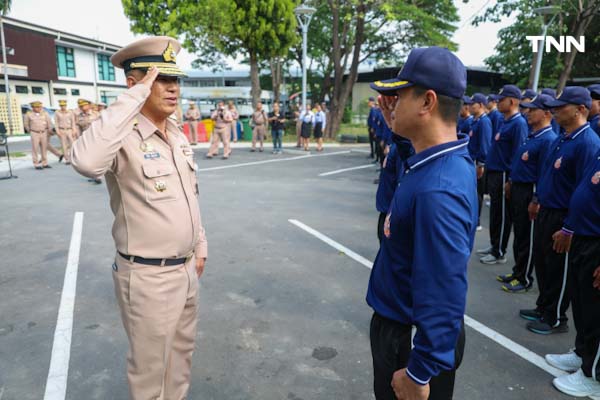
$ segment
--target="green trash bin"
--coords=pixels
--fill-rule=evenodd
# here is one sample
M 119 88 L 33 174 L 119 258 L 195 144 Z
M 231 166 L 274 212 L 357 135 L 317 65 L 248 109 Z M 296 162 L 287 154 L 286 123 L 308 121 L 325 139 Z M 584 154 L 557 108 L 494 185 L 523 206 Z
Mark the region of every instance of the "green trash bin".
M 250 120 L 251 119 L 248 118 L 241 120 L 243 128 L 243 133 L 242 140 L 252 141 L 252 129 L 250 126 Z

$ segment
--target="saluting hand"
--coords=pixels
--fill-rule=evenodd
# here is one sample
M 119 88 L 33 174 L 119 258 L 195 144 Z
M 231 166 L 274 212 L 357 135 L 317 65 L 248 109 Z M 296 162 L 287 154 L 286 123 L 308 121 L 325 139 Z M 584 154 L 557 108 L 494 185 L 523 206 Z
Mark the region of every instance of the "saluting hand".
M 378 95 L 378 103 L 382 112 L 385 121 L 390 129 L 392 129 L 392 112 L 396 106 L 397 96 L 388 96 Z
M 206 259 L 207 258 L 197 258 L 196 261 L 196 270 L 198 278 L 200 278 L 203 273 L 205 265 Z
M 406 368 L 404 368 L 395 372 L 392 379 L 391 385 L 398 400 L 427 400 L 430 393 L 430 388 L 429 384 L 423 385 L 416 384 L 412 379 L 410 379 L 406 373 Z
M 593 287 L 599 290 L 600 290 L 600 266 L 598 266 L 594 272 L 593 275 L 594 279 L 595 278 L 593 282 Z
M 145 76 L 140 80 L 139 79 L 138 84 L 142 84 L 148 86 L 146 87 L 151 88 L 154 82 L 158 76 L 159 75 L 159 71 L 157 67 L 151 67 L 147 72 Z
M 553 250 L 560 254 L 567 252 L 569 252 L 571 244 L 572 239 L 572 235 L 567 234 L 561 230 L 555 232 L 552 237 L 554 241 L 553 244 Z

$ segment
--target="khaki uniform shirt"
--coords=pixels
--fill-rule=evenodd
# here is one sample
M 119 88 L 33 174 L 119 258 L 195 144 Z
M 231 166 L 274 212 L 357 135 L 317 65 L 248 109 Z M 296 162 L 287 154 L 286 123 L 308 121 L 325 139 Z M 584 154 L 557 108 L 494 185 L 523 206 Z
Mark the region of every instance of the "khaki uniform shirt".
M 139 112 L 150 94 L 150 90 L 144 85 L 138 84 L 124 92 L 90 127 L 72 146 L 72 166 L 84 176 L 95 178 L 105 175 L 110 198 L 110 205 L 115 218 L 112 231 L 117 250 L 125 254 L 149 258 L 181 258 L 190 255 L 193 250 L 198 258 L 207 258 L 207 243 L 200 215 L 198 199 L 198 186 L 195 172 L 197 168 L 193 158 L 193 152 L 186 138 L 171 118 L 167 120 L 167 139 L 163 138 L 154 124 Z
M 50 133 L 52 126 L 51 120 L 49 114 L 45 111 L 38 113 L 32 111 L 28 111 L 24 118 L 24 127 L 25 131 L 29 132 L 42 133 Z
M 211 115 L 211 120 L 212 118 L 215 122 L 215 128 L 219 128 L 220 129 L 228 127 L 233 120 L 231 113 L 227 110 L 223 110 L 222 118 L 219 114 L 218 110 L 213 111 Z
M 58 109 L 55 113 L 55 127 L 60 130 L 75 129 L 76 127 L 75 117 L 75 113 L 71 110 L 67 110 L 64 112 Z
M 260 126 L 266 124 L 267 120 L 266 114 L 265 114 L 264 110 L 260 110 L 262 111 L 255 111 L 252 115 L 252 120 L 255 126 Z
M 198 108 L 193 108 L 195 109 L 188 109 L 185 114 L 185 119 L 195 121 L 200 119 L 200 113 Z
M 88 129 L 92 122 L 99 118 L 101 114 L 96 111 L 91 110 L 87 113 L 80 111 L 76 114 L 76 124 L 80 134 L 81 134 Z

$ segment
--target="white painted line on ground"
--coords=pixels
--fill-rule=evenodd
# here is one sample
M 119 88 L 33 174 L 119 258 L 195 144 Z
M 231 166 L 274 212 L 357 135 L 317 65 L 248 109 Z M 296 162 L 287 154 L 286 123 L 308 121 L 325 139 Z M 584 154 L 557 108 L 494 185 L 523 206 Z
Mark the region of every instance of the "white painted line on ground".
M 55 331 L 49 370 L 45 390 L 44 400 L 64 400 L 66 396 L 71 344 L 73 322 L 73 318 L 76 290 L 77 276 L 81 242 L 83 220 L 84 212 L 76 212 L 74 218 L 73 227 L 63 287 L 58 314 L 57 325 Z
M 465 324 L 513 353 L 552 375 L 558 377 L 566 374 L 566 372 L 562 371 L 547 364 L 544 358 L 488 327 L 475 320 L 467 315 L 464 315 Z M 321 240 L 332 247 L 344 253 L 367 268 L 372 269 L 373 263 L 332 239 L 297 220 L 293 219 L 289 219 L 288 221 Z M 594 400 L 600 400 L 600 397 L 589 397 Z
M 373 264 L 372 262 L 356 253 L 344 246 L 323 234 L 317 231 L 297 220 L 293 219 L 289 219 L 288 221 L 293 224 L 314 236 L 341 252 L 342 252 L 351 258 L 360 263 L 367 268 L 371 269 Z
M 353 152 L 368 154 L 371 154 L 370 150 L 365 150 L 355 149 L 350 150 Z
M 329 172 L 319 174 L 318 176 L 322 177 L 324 176 L 328 176 L 345 172 L 350 171 L 369 168 L 376 166 L 372 163 L 369 163 L 371 164 L 354 167 L 342 169 L 337 170 Z
M 198 169 L 198 171 L 210 171 L 217 170 L 234 168 L 246 166 L 257 165 L 279 162 L 290 161 L 309 158 L 315 157 L 319 157 L 335 155 L 344 154 L 348 154 L 352 151 L 348 150 L 349 151 L 342 151 L 315 155 L 309 154 L 301 156 L 296 157 L 282 158 L 276 158 L 262 161 L 233 164 L 221 166 Z
M 2 399 L 4 392 L 4 387 L 3 385 L 0 389 L 0 400 Z

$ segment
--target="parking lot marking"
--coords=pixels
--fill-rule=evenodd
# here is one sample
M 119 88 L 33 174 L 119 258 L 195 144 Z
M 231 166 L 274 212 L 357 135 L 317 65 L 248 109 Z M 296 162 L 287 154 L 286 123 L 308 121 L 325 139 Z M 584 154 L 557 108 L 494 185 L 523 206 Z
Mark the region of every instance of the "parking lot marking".
M 209 171 L 241 167 L 253 165 L 258 165 L 270 163 L 290 161 L 309 158 L 329 156 L 343 154 L 348 154 L 352 152 L 349 150 L 347 151 L 341 151 L 328 153 L 318 154 L 309 154 L 301 156 L 285 158 L 276 158 L 262 161 L 250 162 L 236 164 L 232 164 L 221 166 L 198 169 L 198 171 Z
M 83 220 L 84 212 L 76 212 L 74 218 L 73 227 L 63 287 L 58 314 L 56 329 L 55 330 L 49 370 L 45 389 L 44 400 L 64 400 L 66 396 L 71 344 L 73 321 L 73 316 L 76 292 L 77 276 L 81 242 Z
M 349 171 L 350 171 L 369 168 L 375 166 L 375 164 L 370 163 L 370 164 L 354 167 L 342 169 L 337 170 L 329 172 L 319 174 L 320 177 L 333 175 Z
M 465 324 L 520 357 L 541 369 L 556 377 L 564 375 L 567 373 L 547 364 L 544 358 L 481 323 L 465 314 L 464 318 Z M 288 221 L 334 248 L 344 253 L 367 268 L 372 269 L 373 263 L 367 259 L 363 257 L 323 234 L 295 219 L 289 219 Z M 600 400 L 600 397 L 593 397 L 592 395 L 591 399 L 596 400 Z

